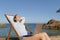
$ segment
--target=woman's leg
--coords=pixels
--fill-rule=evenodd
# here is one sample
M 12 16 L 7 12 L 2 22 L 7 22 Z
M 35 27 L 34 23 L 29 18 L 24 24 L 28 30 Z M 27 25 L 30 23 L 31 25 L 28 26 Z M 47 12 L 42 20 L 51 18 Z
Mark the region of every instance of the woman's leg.
M 50 40 L 49 36 L 44 32 L 38 34 L 36 34 L 32 36 L 28 37 L 24 37 L 24 40 L 41 40 L 39 39 L 44 40 Z
M 37 39 L 47 40 L 51 40 L 47 34 L 48 33 L 43 32 L 35 35 L 39 38 Z
M 29 37 L 25 37 L 24 40 L 41 40 L 39 39 L 43 40 L 46 40 L 46 38 L 44 34 L 42 33 L 38 33 L 40 34 L 37 34 L 33 36 Z
M 51 40 L 47 34 L 48 33 L 43 32 L 35 35 L 38 39 L 45 40 Z
M 45 36 L 41 33 L 34 35 L 40 40 L 46 40 Z
M 51 40 L 47 34 L 48 33 L 43 32 L 42 35 L 43 33 L 46 39 L 47 40 Z

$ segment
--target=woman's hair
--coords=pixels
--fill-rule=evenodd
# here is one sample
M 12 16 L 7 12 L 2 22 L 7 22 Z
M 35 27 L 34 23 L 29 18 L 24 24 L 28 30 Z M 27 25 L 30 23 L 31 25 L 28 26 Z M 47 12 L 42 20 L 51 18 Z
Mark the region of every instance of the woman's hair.
M 17 15 L 15 15 L 13 19 L 15 23 L 16 22 L 17 22 L 15 18 L 16 18 Z

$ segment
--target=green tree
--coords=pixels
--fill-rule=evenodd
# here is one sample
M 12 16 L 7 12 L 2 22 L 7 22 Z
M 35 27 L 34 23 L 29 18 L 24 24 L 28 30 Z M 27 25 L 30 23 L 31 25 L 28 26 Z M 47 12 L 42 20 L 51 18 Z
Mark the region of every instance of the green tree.
M 60 13 L 60 9 L 59 8 L 56 12 L 56 13 Z

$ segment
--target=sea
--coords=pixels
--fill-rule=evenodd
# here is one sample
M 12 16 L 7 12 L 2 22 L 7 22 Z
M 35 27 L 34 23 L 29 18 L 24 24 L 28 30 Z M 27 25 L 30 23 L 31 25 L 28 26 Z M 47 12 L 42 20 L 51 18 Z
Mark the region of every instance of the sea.
M 8 37 L 8 33 L 10 28 L 10 26 L 11 25 L 7 24 L 2 28 L 0 28 L 0 37 Z M 53 36 L 60 35 L 60 30 L 53 30 L 45 29 L 41 29 L 40 32 L 46 32 L 48 35 Z M 34 30 L 36 26 L 36 23 L 27 23 L 27 24 L 30 28 L 33 33 L 34 33 Z M 14 31 L 13 29 L 10 34 L 10 37 L 17 37 L 15 32 Z

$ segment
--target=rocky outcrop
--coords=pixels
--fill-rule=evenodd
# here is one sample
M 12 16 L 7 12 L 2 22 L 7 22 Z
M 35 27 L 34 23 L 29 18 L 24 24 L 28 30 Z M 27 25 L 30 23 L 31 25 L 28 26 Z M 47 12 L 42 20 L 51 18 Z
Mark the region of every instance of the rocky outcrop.
M 60 29 L 60 21 L 59 21 L 52 19 L 50 20 L 49 20 L 47 24 L 44 25 L 44 28 L 53 29 Z

